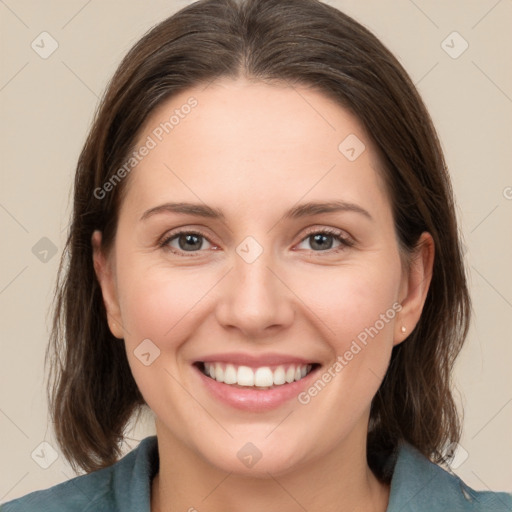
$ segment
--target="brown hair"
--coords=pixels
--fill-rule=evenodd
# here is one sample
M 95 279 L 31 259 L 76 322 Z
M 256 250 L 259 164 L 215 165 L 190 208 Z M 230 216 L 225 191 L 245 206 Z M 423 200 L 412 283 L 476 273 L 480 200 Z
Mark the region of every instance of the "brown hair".
M 451 185 L 439 141 L 429 115 L 410 78 L 394 56 L 367 29 L 342 12 L 317 0 L 202 0 L 189 5 L 151 29 L 126 55 L 108 86 L 77 164 L 73 216 L 57 279 L 53 329 L 46 357 L 51 363 L 48 391 L 58 443 L 73 467 L 91 471 L 112 464 L 119 457 L 123 433 L 129 419 L 145 403 L 131 374 L 123 343 L 115 339 L 108 328 L 101 292 L 93 267 L 91 236 L 95 229 L 102 230 L 104 247 L 110 247 L 115 237 L 118 212 L 126 179 L 100 198 L 96 193 L 124 163 L 144 122 L 157 105 L 185 89 L 223 77 L 270 81 L 314 87 L 355 114 L 371 137 L 380 155 L 381 170 L 388 186 L 398 240 L 404 254 L 411 254 L 424 230 L 432 235 L 436 249 L 432 280 L 420 321 L 406 341 L 394 347 L 387 373 L 372 403 L 368 437 L 368 462 L 376 472 L 375 457 L 396 447 L 399 441 L 405 439 L 436 463 L 444 460 L 444 447 L 460 438 L 460 421 L 450 389 L 451 370 L 468 331 L 470 304 L 454 209 Z

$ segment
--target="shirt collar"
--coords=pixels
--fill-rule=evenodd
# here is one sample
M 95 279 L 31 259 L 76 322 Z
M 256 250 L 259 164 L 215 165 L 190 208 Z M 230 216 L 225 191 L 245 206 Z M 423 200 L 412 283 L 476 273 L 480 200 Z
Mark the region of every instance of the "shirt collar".
M 478 510 L 503 510 L 512 503 L 512 499 L 507 493 L 500 493 L 475 491 L 469 487 L 456 475 L 433 463 L 411 444 L 401 441 L 395 450 L 385 463 L 385 470 L 391 475 L 391 482 L 389 502 L 386 512 L 444 512 L 449 509 L 465 511 Z M 151 483 L 159 468 L 157 437 L 151 436 L 142 440 L 135 452 L 135 463 L 123 471 L 115 472 L 114 477 L 115 500 L 121 510 L 143 512 L 150 512 Z M 475 508 L 482 506 L 486 508 Z
M 456 475 L 450 470 L 433 463 L 411 444 L 401 440 L 397 448 L 395 464 L 391 482 L 389 502 L 386 512 L 422 512 L 426 510 L 430 512 L 443 512 L 447 510 L 468 511 L 484 510 L 488 512 L 507 510 L 511 503 L 509 496 L 504 493 L 481 491 L 475 491 L 468 486 Z
M 118 510 L 138 512 L 151 512 L 150 508 L 151 498 L 151 487 L 153 478 L 158 471 L 159 467 L 158 445 L 156 436 L 150 436 L 143 439 L 134 451 L 135 459 L 134 463 L 124 466 L 122 471 L 116 471 L 113 476 L 113 487 L 115 494 L 114 499 Z

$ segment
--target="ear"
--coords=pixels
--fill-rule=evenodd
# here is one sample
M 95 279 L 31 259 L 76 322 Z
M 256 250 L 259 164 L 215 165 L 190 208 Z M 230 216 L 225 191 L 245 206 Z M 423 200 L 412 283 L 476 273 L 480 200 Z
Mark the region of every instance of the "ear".
M 93 262 L 96 275 L 102 291 L 102 294 L 107 314 L 107 319 L 110 330 L 115 337 L 120 339 L 124 338 L 119 304 L 115 279 L 115 274 L 113 270 L 113 264 L 110 258 L 106 255 L 102 245 L 102 233 L 96 229 L 91 238 L 91 242 L 93 250 Z
M 410 264 L 404 271 L 400 291 L 400 301 L 402 308 L 396 320 L 394 346 L 400 343 L 408 337 L 419 321 L 431 282 L 435 250 L 435 244 L 429 232 L 423 232 L 414 251 L 410 258 Z

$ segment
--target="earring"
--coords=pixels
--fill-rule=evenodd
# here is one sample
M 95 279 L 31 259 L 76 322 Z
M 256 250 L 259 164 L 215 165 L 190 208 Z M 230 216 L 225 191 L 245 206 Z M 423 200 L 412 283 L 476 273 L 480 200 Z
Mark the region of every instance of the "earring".
M 401 326 L 401 332 L 404 333 L 406 332 L 406 327 L 405 326 Z

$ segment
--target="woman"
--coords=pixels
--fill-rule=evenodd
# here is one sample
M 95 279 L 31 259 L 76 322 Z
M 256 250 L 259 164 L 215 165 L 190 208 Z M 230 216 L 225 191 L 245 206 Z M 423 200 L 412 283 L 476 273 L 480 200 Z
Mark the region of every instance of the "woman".
M 446 462 L 460 437 L 460 423 L 450 389 L 450 373 L 468 329 L 470 307 L 449 178 L 433 125 L 417 92 L 401 65 L 371 33 L 346 15 L 316 0 L 204 0 L 190 5 L 154 28 L 128 53 L 110 83 L 77 165 L 73 218 L 57 298 L 51 349 L 53 361 L 52 413 L 61 449 L 72 465 L 89 473 L 6 504 L 0 510 L 223 511 L 267 509 L 285 511 L 511 510 L 512 496 L 505 493 L 475 491 L 435 463 Z M 124 429 L 132 415 L 146 406 L 155 414 L 156 433 L 118 462 Z

